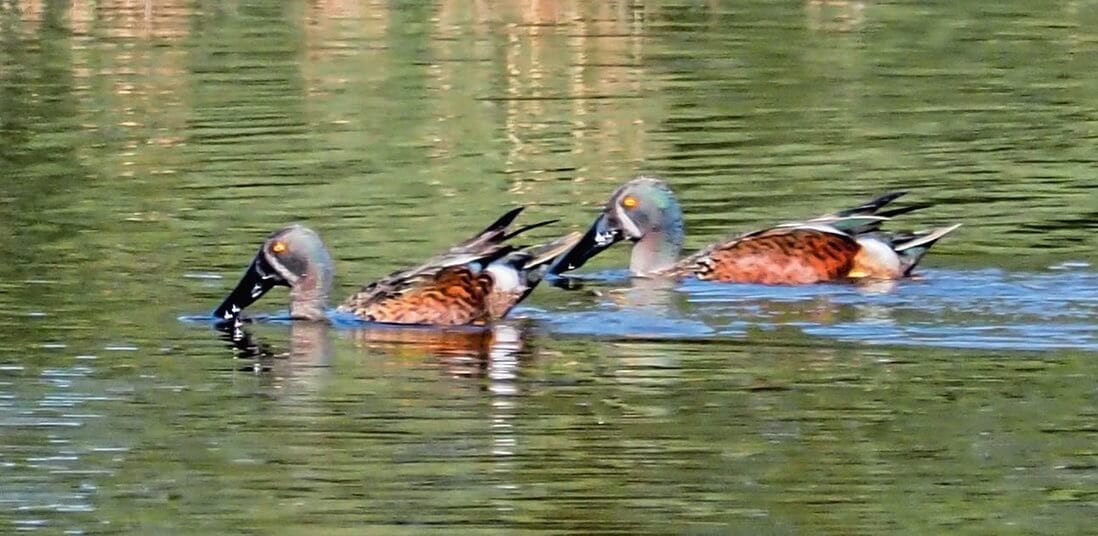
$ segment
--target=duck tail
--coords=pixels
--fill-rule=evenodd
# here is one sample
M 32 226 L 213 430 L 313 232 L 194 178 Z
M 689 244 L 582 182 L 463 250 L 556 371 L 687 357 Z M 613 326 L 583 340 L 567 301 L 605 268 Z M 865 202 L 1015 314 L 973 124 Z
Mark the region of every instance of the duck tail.
M 476 235 L 477 237 L 497 231 L 503 230 L 510 226 L 520 213 L 524 210 L 525 206 L 520 206 L 508 211 L 494 222 L 488 226 L 482 231 Z
M 492 263 L 487 269 L 494 272 L 494 276 L 499 277 L 498 281 L 510 281 L 501 289 L 504 295 L 496 313 L 500 317 L 530 294 L 541 281 L 551 265 L 558 258 L 569 251 L 583 236 L 577 232 L 573 232 L 549 243 L 513 250 Z
M 461 253 L 470 254 L 480 254 L 505 241 L 507 227 L 511 225 L 525 207 L 520 206 L 510 210 L 475 235 L 451 248 L 448 253 L 453 254 Z
M 813 220 L 826 224 L 853 235 L 860 235 L 878 231 L 883 223 L 893 218 L 932 206 L 930 203 L 917 203 L 884 210 L 882 209 L 908 192 L 902 191 L 897 191 L 884 194 L 858 206 L 839 211 Z
M 880 209 L 907 193 L 906 191 L 896 191 L 887 193 L 872 199 L 867 202 L 857 206 L 836 212 L 833 216 L 844 217 L 859 215 L 870 215 L 877 214 Z
M 853 236 L 861 235 L 879 230 L 882 224 L 888 220 L 888 218 L 875 215 L 852 215 L 848 216 L 830 216 L 811 220 L 806 223 L 821 223 Z
M 547 243 L 527 248 L 522 250 L 530 256 L 523 264 L 523 268 L 528 269 L 534 269 L 554 262 L 562 255 L 569 251 L 582 238 L 582 234 L 578 232 L 572 232 L 568 234 Z
M 882 210 L 875 213 L 878 216 L 887 218 L 891 218 L 934 206 L 930 203 L 918 203 L 914 204 L 908 205 L 887 210 Z
M 958 223 L 950 226 L 937 228 L 911 234 L 900 237 L 895 237 L 892 247 L 899 257 L 904 276 L 908 276 L 933 245 L 943 237 L 959 228 L 962 224 Z
M 502 241 L 508 240 L 516 236 L 531 230 L 559 222 L 559 219 L 553 219 L 534 223 L 519 228 L 514 231 L 503 236 L 501 240 Z

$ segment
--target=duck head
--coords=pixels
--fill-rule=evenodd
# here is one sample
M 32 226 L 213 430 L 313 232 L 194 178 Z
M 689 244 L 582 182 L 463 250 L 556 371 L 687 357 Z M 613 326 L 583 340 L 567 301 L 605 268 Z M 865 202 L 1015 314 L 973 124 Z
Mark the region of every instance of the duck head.
M 238 283 L 213 314 L 216 319 L 224 321 L 238 318 L 242 311 L 276 286 L 290 287 L 290 313 L 293 318 L 316 320 L 325 319 L 325 310 L 333 276 L 333 263 L 327 249 L 317 233 L 302 225 L 291 225 L 275 232 L 266 239 Z
M 662 179 L 652 176 L 639 176 L 618 188 L 612 195 L 588 230 L 574 247 L 553 266 L 551 272 L 558 274 L 576 269 L 592 258 L 619 241 L 628 239 L 634 243 L 629 270 L 635 275 L 646 275 L 671 266 L 677 261 L 681 251 L 684 234 L 683 218 L 681 208 L 673 193 Z

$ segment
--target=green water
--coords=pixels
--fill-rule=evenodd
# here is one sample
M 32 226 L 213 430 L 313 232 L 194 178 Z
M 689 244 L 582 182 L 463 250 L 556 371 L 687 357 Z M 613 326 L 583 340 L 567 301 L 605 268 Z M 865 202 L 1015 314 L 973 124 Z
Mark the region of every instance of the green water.
M 1098 516 L 1098 276 L 1093 265 L 1098 244 L 1098 5 L 1093 2 L 349 2 L 0 2 L 0 487 L 0 532 L 103 534 L 619 533 L 722 534 L 1085 534 Z M 266 233 L 290 221 L 304 222 L 321 232 L 337 260 L 338 294 L 438 252 L 517 204 L 529 206 L 523 221 L 561 218 L 543 237 L 586 226 L 614 187 L 640 171 L 665 175 L 686 208 L 689 247 L 700 247 L 730 233 L 841 208 L 896 188 L 934 207 L 903 217 L 911 227 L 965 223 L 930 252 L 924 279 L 875 293 L 834 285 L 797 289 L 692 284 L 656 290 L 620 277 L 629 255 L 621 245 L 583 268 L 592 277 L 582 290 L 539 288 L 508 322 L 486 335 L 363 330 L 258 322 L 237 345 L 203 323 L 179 319 L 209 312 L 232 286 Z M 279 312 L 286 294 L 277 289 L 255 306 L 257 312 Z

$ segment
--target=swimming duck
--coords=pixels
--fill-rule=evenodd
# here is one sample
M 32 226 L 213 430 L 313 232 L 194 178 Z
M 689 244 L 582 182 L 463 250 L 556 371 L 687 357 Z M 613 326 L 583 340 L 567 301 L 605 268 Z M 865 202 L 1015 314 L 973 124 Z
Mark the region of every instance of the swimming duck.
M 501 318 L 532 291 L 557 256 L 569 250 L 580 238 L 580 233 L 572 233 L 543 245 L 520 248 L 504 242 L 522 233 L 555 222 L 554 220 L 531 224 L 509 232 L 508 227 L 524 208 L 520 207 L 508 212 L 476 235 L 418 266 L 393 273 L 364 287 L 346 299 L 336 310 L 366 321 L 403 324 L 453 325 L 480 324 Z M 290 287 L 290 314 L 295 319 L 324 320 L 334 271 L 331 256 L 316 232 L 302 225 L 290 225 L 271 234 L 264 242 L 239 282 L 212 315 L 220 321 L 236 320 L 243 310 L 275 286 Z
M 925 231 L 888 233 L 880 230 L 881 225 L 896 216 L 929 206 L 925 204 L 881 210 L 905 192 L 888 193 L 859 206 L 800 222 L 790 222 L 744 234 L 711 245 L 692 255 L 680 259 L 684 235 L 683 212 L 672 191 L 662 179 L 652 176 L 638 176 L 617 189 L 589 229 L 572 250 L 562 256 L 550 271 L 557 274 L 576 269 L 603 250 L 624 239 L 634 242 L 630 264 L 630 272 L 636 276 L 686 277 L 725 282 L 773 284 L 801 284 L 866 278 L 895 279 L 908 276 L 923 256 L 936 241 L 958 228 L 960 224 Z

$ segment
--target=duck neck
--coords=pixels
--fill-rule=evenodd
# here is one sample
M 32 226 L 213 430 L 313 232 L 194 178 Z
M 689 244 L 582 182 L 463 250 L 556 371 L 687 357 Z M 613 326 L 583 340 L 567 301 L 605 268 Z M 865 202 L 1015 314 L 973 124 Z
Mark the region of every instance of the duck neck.
M 665 225 L 648 232 L 638 241 L 634 244 L 631 255 L 630 270 L 635 275 L 650 275 L 672 267 L 678 260 L 681 253 L 684 233 L 681 217 Z
M 317 321 L 326 320 L 326 309 L 332 281 L 332 274 L 330 268 L 318 267 L 314 265 L 301 277 L 293 284 L 290 294 L 290 313 L 292 318 Z

